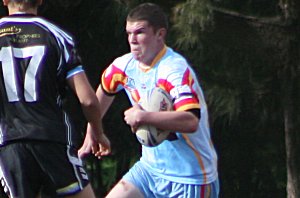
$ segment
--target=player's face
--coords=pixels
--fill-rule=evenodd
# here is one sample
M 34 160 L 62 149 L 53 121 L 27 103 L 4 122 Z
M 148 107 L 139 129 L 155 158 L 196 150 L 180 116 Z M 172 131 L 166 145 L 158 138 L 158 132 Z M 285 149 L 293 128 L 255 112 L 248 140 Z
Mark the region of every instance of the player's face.
M 141 21 L 131 22 L 127 21 L 126 28 L 126 29 L 128 36 L 128 42 L 130 46 L 131 53 L 132 53 L 135 59 L 147 65 L 150 65 L 157 54 L 161 49 L 163 45 L 163 39 L 161 34 L 159 32 L 161 31 L 154 32 L 153 27 L 149 26 L 147 21 Z

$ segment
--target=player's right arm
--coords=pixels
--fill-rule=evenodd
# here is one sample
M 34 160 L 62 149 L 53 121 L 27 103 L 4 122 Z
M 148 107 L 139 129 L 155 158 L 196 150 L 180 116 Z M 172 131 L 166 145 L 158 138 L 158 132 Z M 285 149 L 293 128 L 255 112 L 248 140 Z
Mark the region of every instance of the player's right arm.
M 99 123 L 102 123 L 102 119 L 111 105 L 114 99 L 114 96 L 110 96 L 105 93 L 101 87 L 101 85 L 100 84 L 96 92 L 96 97 L 98 101 L 97 101 L 100 107 L 100 112 L 99 114 L 100 116 L 98 120 Z M 85 140 L 82 146 L 79 150 L 79 156 L 82 157 L 90 153 L 90 145 L 89 147 L 91 137 L 93 133 L 93 129 L 90 124 L 91 123 L 88 123 Z M 98 150 L 93 150 L 93 154 L 97 157 L 99 158 L 104 155 L 107 155 L 108 153 L 107 149 L 101 147 L 104 146 L 100 144 L 99 146 L 100 146 Z M 110 149 L 109 147 L 109 151 L 110 153 Z
M 100 105 L 101 114 L 100 112 L 101 118 L 101 122 L 102 124 L 102 120 L 112 103 L 115 97 L 112 95 L 110 95 L 106 94 L 104 90 L 102 89 L 101 84 L 98 87 L 97 92 L 96 90 L 96 95 Z M 102 153 L 101 149 L 97 151 L 99 152 L 95 152 L 94 155 L 99 158 L 104 154 Z M 91 129 L 90 129 L 89 125 L 87 129 L 87 134 L 89 134 Z
M 97 98 L 94 91 L 89 82 L 84 72 L 80 72 L 67 79 L 70 86 L 74 91 L 78 98 L 81 104 L 81 107 L 86 118 L 88 122 L 88 132 L 86 135 L 83 145 L 79 151 L 79 155 L 82 157 L 92 151 L 94 153 L 100 152 L 102 156 L 109 154 L 111 150 L 110 145 L 108 138 L 104 135 L 101 119 L 101 108 Z

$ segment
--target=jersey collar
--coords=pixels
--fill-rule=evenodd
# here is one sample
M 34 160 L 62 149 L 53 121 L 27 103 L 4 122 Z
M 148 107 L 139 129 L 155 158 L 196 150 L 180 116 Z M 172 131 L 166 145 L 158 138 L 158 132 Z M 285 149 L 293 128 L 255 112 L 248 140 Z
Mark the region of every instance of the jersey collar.
M 36 17 L 36 15 L 23 12 L 19 12 L 15 13 L 7 16 L 10 17 Z
M 162 49 L 156 56 L 153 60 L 150 66 L 152 67 L 150 68 L 154 67 L 154 66 L 165 54 L 167 50 L 167 46 L 165 44 L 164 47 Z

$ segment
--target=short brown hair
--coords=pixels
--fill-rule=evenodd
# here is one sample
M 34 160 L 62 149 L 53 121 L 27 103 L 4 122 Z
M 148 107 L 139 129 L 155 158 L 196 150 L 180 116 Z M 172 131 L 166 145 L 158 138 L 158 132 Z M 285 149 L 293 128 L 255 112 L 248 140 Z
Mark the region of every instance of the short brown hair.
M 27 7 L 34 7 L 38 6 L 40 1 L 38 0 L 9 0 L 9 4 L 10 3 L 25 4 L 29 6 Z
M 163 28 L 168 29 L 168 22 L 167 17 L 162 8 L 155 4 L 151 3 L 143 3 L 132 9 L 129 13 L 126 20 L 132 22 L 137 21 L 141 21 L 143 20 L 148 22 L 150 26 L 154 27 L 154 31 L 159 30 L 157 29 Z

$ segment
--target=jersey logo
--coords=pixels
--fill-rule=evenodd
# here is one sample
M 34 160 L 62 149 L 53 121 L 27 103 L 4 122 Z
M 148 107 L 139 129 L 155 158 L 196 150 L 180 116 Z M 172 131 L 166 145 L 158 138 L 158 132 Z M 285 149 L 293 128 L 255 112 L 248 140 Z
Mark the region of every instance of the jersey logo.
M 1 37 L 8 35 L 18 34 L 23 30 L 20 28 L 18 28 L 14 26 L 10 27 L 8 27 L 6 28 L 0 29 L 0 37 Z
M 178 99 L 183 96 L 188 97 L 188 96 L 191 97 L 193 96 L 191 89 L 188 85 L 181 85 L 183 86 L 178 86 L 173 88 L 170 92 L 171 96 L 176 99 Z
M 167 111 L 168 107 L 168 104 L 165 100 L 164 98 L 160 103 L 160 111 Z
M 138 90 L 136 88 L 134 79 L 128 77 L 127 80 L 126 84 L 124 86 L 125 89 L 128 90 L 128 91 L 131 95 L 132 99 L 136 102 L 138 102 L 140 100 L 140 96 Z

